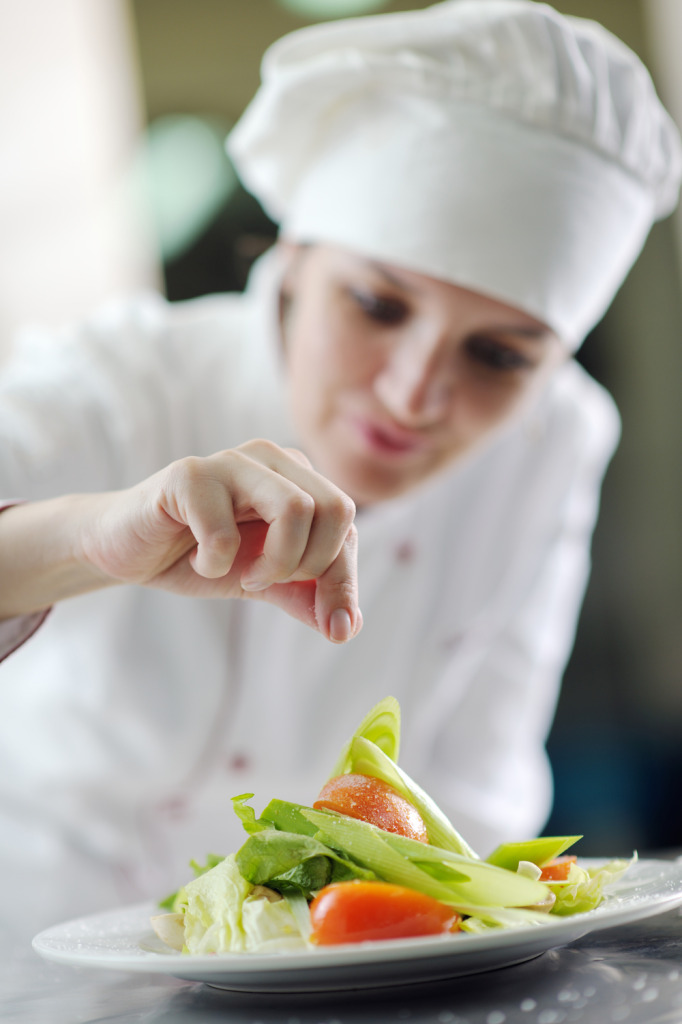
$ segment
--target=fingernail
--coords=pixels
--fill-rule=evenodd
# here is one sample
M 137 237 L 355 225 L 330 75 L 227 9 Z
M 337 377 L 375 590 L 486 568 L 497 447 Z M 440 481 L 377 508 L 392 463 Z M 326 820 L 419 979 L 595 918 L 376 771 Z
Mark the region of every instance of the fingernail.
M 331 640 L 338 643 L 343 643 L 350 639 L 352 632 L 352 625 L 350 613 L 346 609 L 338 608 L 333 611 L 330 617 L 329 631 Z
M 242 589 L 248 592 L 255 592 L 264 590 L 269 586 L 268 582 L 256 577 L 252 578 L 245 577 L 240 580 L 240 583 Z

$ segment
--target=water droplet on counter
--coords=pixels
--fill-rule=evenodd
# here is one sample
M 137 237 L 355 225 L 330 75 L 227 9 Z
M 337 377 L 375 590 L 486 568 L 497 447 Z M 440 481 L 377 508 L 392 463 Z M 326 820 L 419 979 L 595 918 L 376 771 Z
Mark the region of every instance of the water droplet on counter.
M 626 1020 L 630 1015 L 630 1008 L 627 1006 L 621 1006 L 613 1009 L 611 1013 L 611 1018 L 610 1018 L 612 1022 L 618 1022 Z
M 566 1014 L 562 1011 L 558 1011 L 550 1009 L 546 1010 L 543 1010 L 538 1016 L 537 1020 L 538 1024 L 561 1024 L 566 1018 Z

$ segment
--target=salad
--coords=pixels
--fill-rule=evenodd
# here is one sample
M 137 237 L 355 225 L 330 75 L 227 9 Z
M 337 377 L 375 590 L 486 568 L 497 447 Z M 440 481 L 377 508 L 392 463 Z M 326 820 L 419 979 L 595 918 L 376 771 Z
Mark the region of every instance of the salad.
M 545 837 L 500 845 L 487 859 L 480 858 L 428 795 L 398 765 L 401 709 L 394 697 L 386 697 L 369 712 L 342 751 L 331 774 L 312 807 L 274 799 L 257 816 L 248 793 L 234 797 L 232 803 L 247 835 L 244 845 L 228 856 L 209 855 L 204 865 L 191 862 L 196 877 L 160 904 L 167 912 L 152 917 L 152 926 L 165 945 L 188 954 L 266 953 L 331 945 L 430 935 L 484 932 L 490 929 L 545 925 L 553 916 L 587 912 L 602 903 L 605 887 L 624 873 L 633 860 L 614 860 L 594 868 L 579 865 L 575 856 L 565 853 L 581 836 Z

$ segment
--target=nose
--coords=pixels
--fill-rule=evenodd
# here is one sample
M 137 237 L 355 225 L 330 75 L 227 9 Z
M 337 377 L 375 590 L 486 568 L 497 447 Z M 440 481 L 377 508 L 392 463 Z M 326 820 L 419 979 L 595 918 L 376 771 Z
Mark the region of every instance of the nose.
M 449 410 L 455 384 L 453 367 L 445 365 L 444 352 L 445 340 L 434 331 L 428 336 L 407 338 L 391 348 L 374 382 L 375 393 L 386 409 L 398 422 L 414 427 L 427 426 L 439 422 Z

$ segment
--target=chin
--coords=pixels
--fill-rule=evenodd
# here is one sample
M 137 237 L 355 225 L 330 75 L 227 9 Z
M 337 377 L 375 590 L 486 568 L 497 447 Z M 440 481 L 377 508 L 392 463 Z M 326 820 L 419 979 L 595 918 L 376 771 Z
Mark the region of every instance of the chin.
M 390 500 L 405 494 L 420 485 L 426 477 L 418 476 L 404 476 L 388 472 L 383 468 L 379 470 L 363 467 L 362 469 L 334 466 L 328 474 L 330 479 L 350 496 L 358 507 L 364 506 Z

